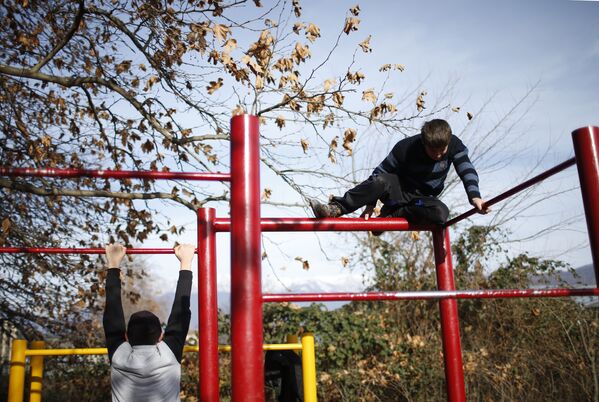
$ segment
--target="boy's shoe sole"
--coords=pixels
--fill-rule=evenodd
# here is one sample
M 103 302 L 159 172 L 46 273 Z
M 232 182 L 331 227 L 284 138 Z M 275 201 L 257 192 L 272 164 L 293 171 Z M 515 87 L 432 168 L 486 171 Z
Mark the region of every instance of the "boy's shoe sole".
M 338 217 L 342 215 L 340 207 L 332 204 L 323 204 L 314 199 L 310 199 L 309 204 L 316 218 L 320 219 L 325 218 Z

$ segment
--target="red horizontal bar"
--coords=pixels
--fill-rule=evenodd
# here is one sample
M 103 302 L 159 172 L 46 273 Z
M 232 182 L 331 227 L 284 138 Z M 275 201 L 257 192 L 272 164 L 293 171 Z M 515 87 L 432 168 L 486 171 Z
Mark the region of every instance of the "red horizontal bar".
M 501 298 L 524 298 L 547 297 L 588 296 L 599 296 L 599 288 L 586 288 L 576 289 L 555 288 L 551 289 L 512 289 L 478 290 L 434 291 L 381 292 L 339 293 L 315 293 L 293 294 L 263 294 L 263 302 L 313 302 L 336 301 L 367 301 L 390 300 L 423 300 L 456 299 Z
M 489 206 L 489 207 L 533 185 L 538 183 L 547 178 L 575 164 L 575 158 L 571 158 L 540 174 L 516 186 L 493 198 L 485 202 L 485 205 Z M 446 228 L 456 223 L 465 219 L 478 212 L 474 207 L 472 209 L 448 221 L 445 225 Z
M 42 248 L 20 247 L 0 247 L 0 254 L 4 253 L 9 254 L 23 253 L 26 254 L 105 254 L 105 248 Z M 126 248 L 126 254 L 174 254 L 174 250 L 171 248 Z
M 128 178 L 145 179 L 162 180 L 169 179 L 215 181 L 230 181 L 230 173 L 187 172 L 140 171 L 118 170 L 86 170 L 82 169 L 28 168 L 14 168 L 0 167 L 0 176 L 7 176 L 48 177 L 69 178 L 89 177 L 100 178 L 112 178 L 121 179 Z
M 302 232 L 311 231 L 387 231 L 432 230 L 433 226 L 429 225 L 412 225 L 403 218 L 375 218 L 367 220 L 360 218 L 327 218 L 323 219 L 309 218 L 261 218 L 261 231 L 266 232 L 279 232 L 298 231 Z M 230 231 L 231 223 L 229 218 L 216 218 L 214 227 L 216 232 L 226 232 Z

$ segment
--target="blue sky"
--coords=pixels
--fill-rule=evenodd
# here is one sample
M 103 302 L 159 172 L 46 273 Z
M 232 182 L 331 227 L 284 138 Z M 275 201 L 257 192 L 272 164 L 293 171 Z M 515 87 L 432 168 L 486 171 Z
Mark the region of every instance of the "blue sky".
M 372 54 L 359 56 L 359 64 L 369 75 L 385 63 L 402 63 L 407 70 L 388 81 L 389 90 L 400 92 L 416 86 L 427 77 L 423 85 L 433 100 L 449 82 L 456 82 L 450 96 L 452 104 L 461 106 L 463 111 L 475 111 L 493 97 L 486 109 L 469 124 L 464 113 L 447 116 L 456 133 L 468 127 L 472 131 L 486 132 L 531 86 L 538 85 L 526 105 L 527 111 L 507 135 L 514 136 L 509 144 L 497 149 L 495 158 L 508 158 L 517 155 L 510 167 L 498 172 L 481 172 L 481 187 L 486 198 L 493 196 L 516 184 L 527 175 L 538 173 L 573 156 L 570 132 L 581 126 L 599 124 L 599 1 L 536 0 L 532 1 L 373 1 L 360 3 L 344 1 L 302 1 L 302 20 L 314 22 L 320 27 L 322 36 L 312 48 L 314 62 L 328 48 L 320 43 L 332 43 L 341 29 L 347 10 L 357 4 L 361 5 L 360 29 L 344 39 L 335 60 L 321 73 L 335 75 L 341 74 L 359 42 L 371 35 Z M 339 244 L 351 244 L 351 236 L 296 234 L 277 237 L 265 243 L 272 256 L 272 267 L 263 266 L 263 285 L 266 291 L 284 291 L 283 285 L 296 292 L 319 289 L 343 291 L 360 289 L 363 271 L 342 268 L 339 258 L 352 250 L 340 250 Z M 584 220 L 580 218 L 564 231 L 533 242 L 519 242 L 509 245 L 516 252 L 528 251 L 532 254 L 562 259 L 577 267 L 591 262 Z M 580 216 L 582 209 L 579 191 L 570 192 L 525 210 L 522 217 L 514 220 L 511 225 L 517 237 L 527 237 L 538 228 L 559 220 Z M 359 138 L 357 156 L 364 169 L 373 168 L 398 138 L 373 137 Z M 536 197 L 579 185 L 575 167 L 538 188 Z M 219 254 L 219 290 L 228 288 L 228 246 L 223 234 L 218 236 L 224 245 Z M 280 211 L 263 207 L 264 216 L 307 216 L 307 210 Z M 310 271 L 301 270 L 301 264 L 293 259 L 300 251 L 312 266 Z M 195 241 L 195 229 L 192 223 L 188 228 L 188 241 Z M 187 213 L 178 223 L 194 222 L 194 218 Z M 326 258 L 321 251 L 321 245 L 330 250 Z M 466 207 L 463 203 L 454 205 L 459 212 Z M 488 218 L 472 221 L 481 224 L 492 219 Z M 218 210 L 218 216 L 226 216 L 226 210 Z M 541 155 L 545 156 L 537 167 L 536 163 Z

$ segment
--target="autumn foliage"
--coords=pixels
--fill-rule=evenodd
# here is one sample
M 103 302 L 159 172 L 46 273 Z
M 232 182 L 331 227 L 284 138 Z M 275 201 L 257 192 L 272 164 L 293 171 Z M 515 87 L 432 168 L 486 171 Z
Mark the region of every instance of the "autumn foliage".
M 324 36 L 321 27 L 303 18 L 301 1 L 158 0 L 10 0 L 0 3 L 0 165 L 8 167 L 202 171 L 228 171 L 230 116 L 249 112 L 261 118 L 261 167 L 281 180 L 281 191 L 269 185 L 262 190 L 262 203 L 300 207 L 306 197 L 351 182 L 337 167 L 356 153 L 356 141 L 368 131 L 404 137 L 427 118 L 441 111 L 474 116 L 454 105 L 429 102 L 426 88 L 409 88 L 400 95 L 385 86 L 388 78 L 408 68 L 398 60 L 389 60 L 368 78 L 365 69 L 377 38 L 360 30 L 360 6 L 349 7 L 333 35 Z M 437 312 L 434 303 L 350 305 L 328 313 L 319 306 L 298 309 L 287 306 L 269 306 L 265 311 L 265 340 L 279 342 L 281 335 L 301 329 L 318 333 L 319 400 L 435 400 L 444 399 Z M 135 246 L 155 237 L 169 243 L 183 231 L 168 218 L 169 209 L 177 206 L 193 214 L 198 208 L 228 203 L 229 193 L 227 186 L 193 186 L 183 182 L 0 177 L 0 247 L 98 247 L 112 240 Z M 534 400 L 563 400 L 565 394 L 597 399 L 597 315 L 569 301 L 461 302 L 468 392 L 482 400 L 518 399 L 519 392 L 528 391 Z M 88 256 L 0 254 L 0 320 L 12 324 L 8 336 L 47 340 L 51 346 L 99 346 L 101 330 L 98 320 L 103 305 L 103 261 Z M 416 235 L 395 243 L 371 239 L 362 245 L 374 273 L 373 287 L 380 290 L 434 289 L 429 247 Z M 106 361 L 67 360 L 51 363 L 47 399 L 106 400 Z M 510 273 L 540 267 L 524 259 L 508 262 L 502 276 L 481 277 L 481 266 L 461 266 L 458 278 L 466 285 L 484 287 L 509 285 Z M 197 377 L 193 358 L 186 358 L 183 391 L 192 401 Z M 137 302 L 148 289 L 132 288 L 126 295 L 131 303 Z M 141 266 L 127 271 L 128 278 L 139 279 L 145 275 Z M 228 397 L 228 371 L 223 367 L 222 398 Z M 337 57 L 342 47 L 353 49 L 350 57 Z M 287 192 L 298 198 L 296 202 L 280 201 Z M 309 269 L 309 262 L 299 255 L 302 268 Z

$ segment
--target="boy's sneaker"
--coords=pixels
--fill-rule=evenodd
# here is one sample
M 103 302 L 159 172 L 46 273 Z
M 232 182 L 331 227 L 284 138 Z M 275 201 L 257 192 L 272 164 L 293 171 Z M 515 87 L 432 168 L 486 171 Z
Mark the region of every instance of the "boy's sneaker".
M 341 209 L 338 205 L 333 203 L 331 204 L 322 204 L 316 200 L 312 199 L 309 202 L 311 208 L 316 218 L 335 218 L 340 216 L 343 214 Z

